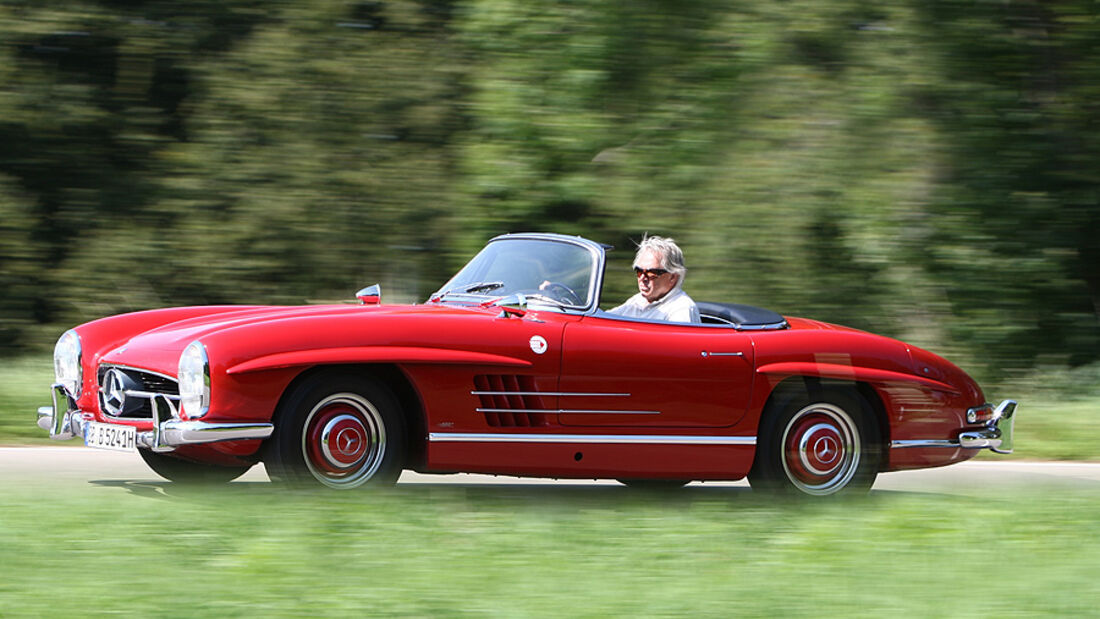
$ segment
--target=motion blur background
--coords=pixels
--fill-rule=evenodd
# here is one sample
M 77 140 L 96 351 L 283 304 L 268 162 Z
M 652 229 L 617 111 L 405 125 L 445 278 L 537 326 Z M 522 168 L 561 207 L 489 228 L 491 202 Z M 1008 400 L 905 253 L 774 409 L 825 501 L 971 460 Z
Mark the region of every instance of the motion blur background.
M 605 298 L 617 302 L 632 292 L 632 246 L 645 232 L 676 237 L 688 255 L 687 289 L 696 299 L 743 302 L 881 332 L 943 353 L 982 378 L 1003 379 L 1039 366 L 1077 366 L 1095 362 L 1100 354 L 1100 22 L 1092 0 L 1037 2 L 797 0 L 786 2 L 668 1 L 387 0 L 1 1 L 0 25 L 0 354 L 15 355 L 50 346 L 63 328 L 122 311 L 181 304 L 347 301 L 360 286 L 381 281 L 388 301 L 421 301 L 494 234 L 524 230 L 578 234 L 615 245 Z

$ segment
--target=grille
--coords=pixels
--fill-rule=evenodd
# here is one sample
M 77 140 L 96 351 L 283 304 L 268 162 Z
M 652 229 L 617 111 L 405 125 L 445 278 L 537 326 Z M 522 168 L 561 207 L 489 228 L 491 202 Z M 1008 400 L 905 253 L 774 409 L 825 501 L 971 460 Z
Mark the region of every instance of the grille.
M 534 377 L 519 375 L 477 375 L 474 380 L 475 391 L 492 393 L 479 393 L 480 409 L 483 413 L 489 426 L 494 427 L 537 427 L 549 425 L 548 414 L 543 412 L 530 412 L 546 410 L 542 397 L 537 394 Z
M 100 366 L 97 373 L 100 411 L 113 417 L 153 419 L 152 403 L 149 398 L 127 395 L 119 406 L 117 398 L 112 403 L 121 410 L 113 413 L 109 408 L 107 400 L 112 394 L 107 394 L 106 375 L 111 369 L 121 372 L 125 390 L 164 394 L 177 397 L 179 393 L 177 381 L 168 377 L 140 370 L 116 366 Z

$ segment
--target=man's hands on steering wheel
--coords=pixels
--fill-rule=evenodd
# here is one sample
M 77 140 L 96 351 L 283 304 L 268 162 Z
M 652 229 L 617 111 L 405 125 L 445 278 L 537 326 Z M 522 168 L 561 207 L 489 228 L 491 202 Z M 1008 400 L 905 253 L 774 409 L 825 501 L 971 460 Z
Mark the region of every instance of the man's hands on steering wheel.
M 552 282 L 547 280 L 540 285 L 539 290 L 546 294 L 553 300 L 558 301 L 567 305 L 576 306 L 582 305 L 582 301 L 573 289 L 559 282 Z

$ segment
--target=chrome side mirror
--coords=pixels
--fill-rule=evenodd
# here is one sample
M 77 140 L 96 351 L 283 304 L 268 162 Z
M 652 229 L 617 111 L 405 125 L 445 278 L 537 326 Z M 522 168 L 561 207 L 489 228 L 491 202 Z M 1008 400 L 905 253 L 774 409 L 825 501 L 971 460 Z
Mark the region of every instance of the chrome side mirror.
M 377 305 L 381 303 L 381 290 L 380 285 L 376 284 L 364 288 L 357 292 L 356 296 L 360 303 L 364 305 Z

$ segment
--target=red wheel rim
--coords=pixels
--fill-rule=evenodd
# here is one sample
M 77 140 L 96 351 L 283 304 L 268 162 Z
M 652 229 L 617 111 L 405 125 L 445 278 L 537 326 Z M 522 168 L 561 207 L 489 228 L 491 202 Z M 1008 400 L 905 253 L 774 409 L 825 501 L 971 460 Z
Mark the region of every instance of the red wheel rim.
M 381 416 L 370 402 L 358 394 L 342 393 L 325 397 L 309 413 L 304 426 L 302 448 L 307 467 L 317 480 L 328 486 L 345 488 L 357 486 L 369 480 L 380 467 L 385 447 L 385 431 Z
M 805 407 L 794 415 L 784 431 L 782 446 L 783 452 L 782 461 L 785 472 L 793 485 L 803 492 L 815 495 L 831 494 L 844 488 L 854 476 L 860 460 L 858 428 L 850 416 L 842 409 L 832 404 L 818 403 Z

